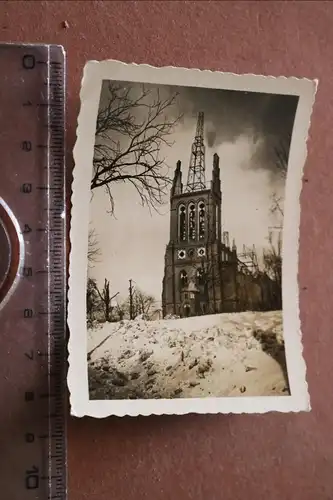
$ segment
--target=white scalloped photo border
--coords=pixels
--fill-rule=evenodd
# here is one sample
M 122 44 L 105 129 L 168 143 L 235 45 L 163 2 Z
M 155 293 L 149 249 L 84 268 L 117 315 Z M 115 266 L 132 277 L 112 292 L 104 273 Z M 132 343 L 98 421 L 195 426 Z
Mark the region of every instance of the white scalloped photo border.
M 310 411 L 310 401 L 306 379 L 306 368 L 302 353 L 302 339 L 299 312 L 298 263 L 299 246 L 300 197 L 304 164 L 306 160 L 308 132 L 318 81 L 291 77 L 277 77 L 248 74 L 242 75 L 205 70 L 170 67 L 153 67 L 148 65 L 126 64 L 119 61 L 107 60 L 102 62 L 90 61 L 85 65 L 80 95 L 81 107 L 78 119 L 77 138 L 74 150 L 75 167 L 73 177 L 70 240 L 71 245 L 69 275 L 68 313 L 69 337 L 69 357 L 68 386 L 70 393 L 71 414 L 78 417 L 87 416 L 101 418 L 113 415 L 119 416 L 130 415 L 205 413 L 261 413 L 273 411 L 287 412 Z M 122 81 L 181 86 L 293 95 L 300 96 L 295 119 L 289 157 L 284 210 L 283 254 L 289 257 L 283 259 L 282 281 L 283 285 L 283 326 L 286 356 L 291 396 L 196 398 L 184 399 L 110 400 L 89 400 L 87 360 L 86 295 L 90 186 L 95 136 L 95 126 L 103 80 Z

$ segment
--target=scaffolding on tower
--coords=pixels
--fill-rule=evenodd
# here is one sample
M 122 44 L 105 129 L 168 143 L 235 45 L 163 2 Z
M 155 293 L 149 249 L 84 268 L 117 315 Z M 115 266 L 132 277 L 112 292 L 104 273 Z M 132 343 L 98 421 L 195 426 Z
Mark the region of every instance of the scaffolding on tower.
M 238 255 L 240 263 L 245 266 L 245 270 L 246 268 L 250 273 L 250 274 L 254 276 L 258 275 L 259 271 L 259 267 L 258 262 L 257 253 L 256 249 L 254 245 L 250 248 L 243 245 L 243 247 L 242 252 Z
M 205 158 L 204 133 L 204 112 L 199 112 L 197 124 L 196 133 L 192 146 L 190 162 L 186 190 L 188 192 L 204 190 L 206 188 L 205 177 Z

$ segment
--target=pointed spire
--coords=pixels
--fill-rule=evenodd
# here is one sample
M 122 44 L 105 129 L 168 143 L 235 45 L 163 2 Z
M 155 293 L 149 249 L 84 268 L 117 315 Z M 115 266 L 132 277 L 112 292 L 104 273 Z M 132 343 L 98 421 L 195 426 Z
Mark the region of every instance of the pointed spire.
M 219 157 L 217 153 L 214 153 L 213 158 L 213 171 L 219 174 Z
M 173 182 L 171 190 L 171 198 L 175 195 L 181 194 L 183 190 L 182 179 L 181 165 L 181 161 L 179 160 L 178 159 L 176 166 Z
M 233 237 L 232 250 L 233 252 L 237 252 L 237 248 L 236 243 L 234 238 Z
M 189 192 L 194 191 L 198 191 L 206 189 L 205 178 L 205 157 L 204 134 L 204 112 L 199 112 L 196 130 L 196 134 L 192 146 L 190 162 L 188 175 L 187 186 L 186 190 Z
M 213 156 L 213 168 L 211 186 L 212 191 L 216 193 L 220 198 L 221 195 L 221 184 L 220 175 L 219 158 L 218 154 L 215 153 Z

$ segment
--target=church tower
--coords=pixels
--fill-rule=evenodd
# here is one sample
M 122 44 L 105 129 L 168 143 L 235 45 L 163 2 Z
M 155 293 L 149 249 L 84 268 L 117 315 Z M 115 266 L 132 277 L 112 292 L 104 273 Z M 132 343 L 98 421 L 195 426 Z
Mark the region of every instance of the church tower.
M 204 114 L 200 112 L 198 118 L 195 137 L 192 146 L 188 173 L 187 184 L 183 187 L 182 179 L 181 162 L 177 161 L 170 197 L 170 239 L 166 248 L 163 284 L 162 303 L 164 316 L 170 314 L 182 317 L 221 312 L 223 303 L 222 262 L 223 247 L 221 239 L 221 204 L 222 200 L 219 161 L 218 155 L 214 153 L 212 179 L 210 183 L 206 183 L 205 176 Z

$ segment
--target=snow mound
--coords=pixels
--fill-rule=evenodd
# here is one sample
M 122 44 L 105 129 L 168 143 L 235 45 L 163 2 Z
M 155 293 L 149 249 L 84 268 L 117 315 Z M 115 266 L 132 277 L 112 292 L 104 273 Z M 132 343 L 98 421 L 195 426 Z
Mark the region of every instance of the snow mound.
M 179 319 L 175 318 L 153 321 L 146 321 L 141 318 L 97 325 L 88 330 L 88 360 L 90 399 L 120 399 L 194 397 L 249 396 L 289 395 L 285 360 L 281 310 L 272 312 L 248 312 L 212 315 Z

